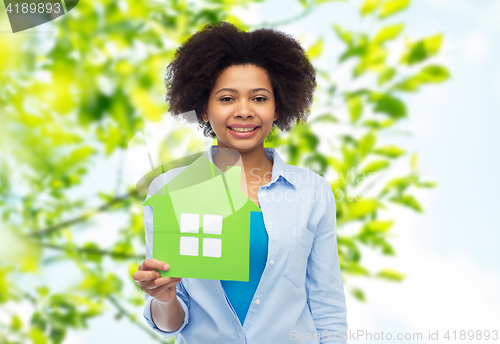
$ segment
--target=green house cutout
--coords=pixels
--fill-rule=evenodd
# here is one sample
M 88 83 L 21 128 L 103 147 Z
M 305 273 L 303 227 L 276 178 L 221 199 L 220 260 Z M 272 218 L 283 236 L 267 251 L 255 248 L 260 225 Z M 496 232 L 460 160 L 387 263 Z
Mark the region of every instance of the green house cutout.
M 162 277 L 178 277 L 245 281 L 249 281 L 249 256 L 251 211 L 261 212 L 260 208 L 241 191 L 241 166 L 227 166 L 226 175 L 203 154 L 163 187 L 145 201 L 142 206 L 153 206 L 153 258 L 168 263 L 171 268 L 167 271 L 160 271 Z

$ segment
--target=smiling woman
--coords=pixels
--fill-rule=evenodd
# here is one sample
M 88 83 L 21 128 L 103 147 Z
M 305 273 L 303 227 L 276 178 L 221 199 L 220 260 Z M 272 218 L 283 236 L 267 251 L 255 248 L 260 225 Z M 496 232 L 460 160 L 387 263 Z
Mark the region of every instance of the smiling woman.
M 261 29 L 250 32 L 241 31 L 229 23 L 223 22 L 208 25 L 188 39 L 177 51 L 174 59 L 167 69 L 167 101 L 174 116 L 194 110 L 205 135 L 218 139 L 208 152 L 208 159 L 224 172 L 235 155 L 242 164 L 242 190 L 262 210 L 253 214 L 250 223 L 249 282 L 240 281 L 161 277 L 154 269 L 169 270 L 169 264 L 152 258 L 153 208 L 145 206 L 146 258 L 133 277 L 146 294 L 144 316 L 150 326 L 164 337 L 176 336 L 176 343 L 290 343 L 294 333 L 322 334 L 311 338 L 313 344 L 330 340 L 344 344 L 347 331 L 345 299 L 336 243 L 336 207 L 331 186 L 323 177 L 309 170 L 286 164 L 273 148 L 264 148 L 264 141 L 275 126 L 286 132 L 294 124 L 306 120 L 316 87 L 315 72 L 302 47 L 293 37 L 273 29 Z M 148 197 L 175 177 L 174 171 L 168 171 L 151 182 Z
M 278 116 L 275 106 L 275 101 L 271 83 L 267 73 L 264 69 L 250 64 L 227 67 L 220 75 L 209 97 L 207 106 L 202 114 L 203 120 L 210 123 L 211 128 L 217 134 L 218 147 L 235 149 L 240 152 L 249 151 L 265 140 Z

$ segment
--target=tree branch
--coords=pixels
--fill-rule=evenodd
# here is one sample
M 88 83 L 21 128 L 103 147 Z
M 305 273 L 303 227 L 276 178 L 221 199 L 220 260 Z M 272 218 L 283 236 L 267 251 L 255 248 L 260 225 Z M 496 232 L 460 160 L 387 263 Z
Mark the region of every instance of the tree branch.
M 91 254 L 95 254 L 103 256 L 109 256 L 113 258 L 132 259 L 144 259 L 145 255 L 132 255 L 124 253 L 107 250 L 103 250 L 91 248 L 87 248 L 67 246 L 68 247 L 42 242 L 37 243 L 43 247 L 56 250 L 63 251 L 72 251 L 80 253 Z
M 51 226 L 44 229 L 35 231 L 27 234 L 32 237 L 37 237 L 46 235 L 55 232 L 64 228 L 87 220 L 94 215 L 98 213 L 103 212 L 112 206 L 125 200 L 130 197 L 136 196 L 138 194 L 137 190 L 133 190 L 127 194 L 119 197 L 116 197 L 109 202 L 101 206 L 82 215 L 72 219 L 64 221 L 56 225 Z
M 119 314 L 124 316 L 131 322 L 147 333 L 155 340 L 161 343 L 170 343 L 169 341 L 161 340 L 163 339 L 157 337 L 152 331 L 149 327 L 146 326 L 142 323 L 138 321 L 137 320 L 134 315 L 127 311 L 113 296 L 109 295 L 108 299 L 115 308 L 120 312 Z

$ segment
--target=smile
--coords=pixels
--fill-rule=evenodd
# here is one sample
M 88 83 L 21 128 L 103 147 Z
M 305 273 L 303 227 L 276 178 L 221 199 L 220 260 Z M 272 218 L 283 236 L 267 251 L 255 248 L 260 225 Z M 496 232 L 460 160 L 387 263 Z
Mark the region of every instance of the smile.
M 227 127 L 231 130 L 239 133 L 249 132 L 254 131 L 260 127 L 250 128 L 235 128 Z
M 241 139 L 249 138 L 255 136 L 258 131 L 259 131 L 260 127 L 261 126 L 258 126 L 254 128 L 234 128 L 228 127 L 229 131 L 232 135 L 234 137 Z

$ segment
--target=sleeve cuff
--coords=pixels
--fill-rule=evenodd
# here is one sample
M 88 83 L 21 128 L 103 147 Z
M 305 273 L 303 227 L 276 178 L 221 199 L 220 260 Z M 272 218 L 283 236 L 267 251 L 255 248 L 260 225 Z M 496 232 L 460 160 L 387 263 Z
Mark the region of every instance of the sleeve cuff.
M 176 296 L 182 307 L 184 311 L 185 315 L 183 323 L 177 331 L 171 332 L 166 332 L 159 329 L 154 323 L 152 319 L 151 308 L 151 303 L 154 298 L 149 296 L 146 301 L 143 314 L 150 327 L 156 332 L 160 334 L 162 337 L 166 338 L 175 336 L 181 332 L 184 327 L 188 324 L 189 320 L 189 312 L 187 307 L 183 300 L 177 295 Z

